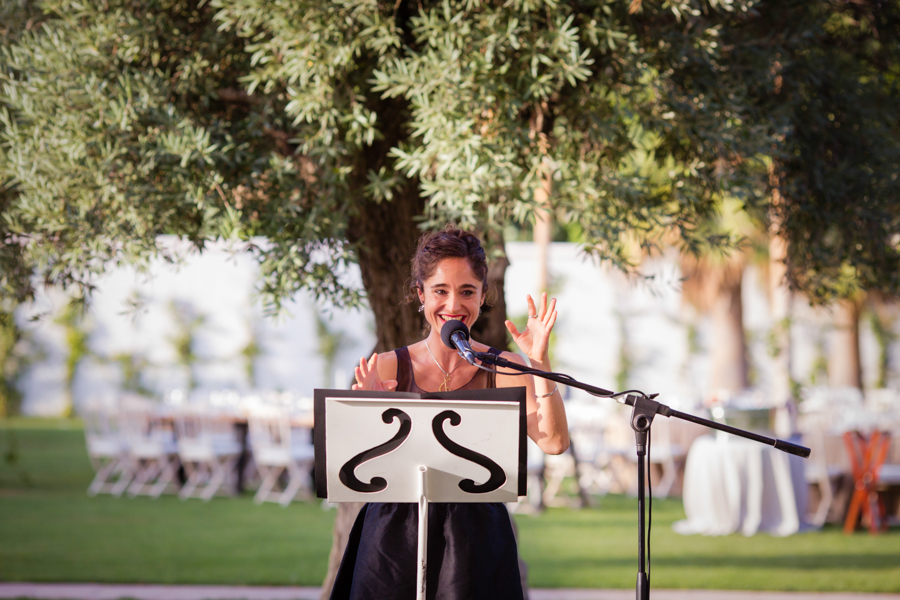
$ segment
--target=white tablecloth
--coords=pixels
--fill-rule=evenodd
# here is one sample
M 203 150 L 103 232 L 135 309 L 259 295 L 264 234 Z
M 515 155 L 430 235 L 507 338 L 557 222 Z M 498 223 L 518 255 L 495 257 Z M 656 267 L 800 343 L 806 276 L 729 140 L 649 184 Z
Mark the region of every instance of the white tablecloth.
M 779 536 L 786 536 L 807 528 L 804 518 L 807 498 L 803 459 L 762 444 L 725 434 L 714 436 L 704 436 L 694 441 L 688 454 L 685 469 L 683 499 L 686 519 L 675 523 L 672 529 L 682 534 L 726 535 L 737 532 L 749 536 L 761 531 Z

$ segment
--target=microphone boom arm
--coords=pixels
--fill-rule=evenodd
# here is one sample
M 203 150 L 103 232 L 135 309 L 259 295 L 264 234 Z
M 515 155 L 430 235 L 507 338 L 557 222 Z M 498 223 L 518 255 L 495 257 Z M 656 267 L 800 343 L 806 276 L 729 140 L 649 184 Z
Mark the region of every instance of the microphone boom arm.
M 757 434 L 727 425 L 675 410 L 661 403 L 653 402 L 652 409 L 654 413 L 667 417 L 674 417 L 687 421 L 699 424 L 771 446 L 777 449 L 806 459 L 810 454 L 810 449 L 790 442 Z M 584 390 L 593 395 L 603 397 L 614 397 L 618 395 L 614 392 L 589 385 L 563 375 L 555 373 L 550 373 L 515 363 L 496 355 L 482 352 L 474 352 L 475 356 L 484 363 L 515 370 L 526 373 L 569 386 Z M 627 394 L 620 402 L 633 407 L 636 401 L 640 402 L 643 398 L 635 394 Z M 644 397 L 648 400 L 655 398 L 659 394 L 653 394 Z

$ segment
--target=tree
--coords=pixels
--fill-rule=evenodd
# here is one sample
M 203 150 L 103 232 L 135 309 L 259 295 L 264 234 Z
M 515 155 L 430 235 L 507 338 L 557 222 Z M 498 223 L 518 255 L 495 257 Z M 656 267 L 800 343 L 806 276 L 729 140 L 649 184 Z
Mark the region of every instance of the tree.
M 19 301 L 32 295 L 32 278 L 90 293 L 94 275 L 116 264 L 146 265 L 151 257 L 166 254 L 156 241 L 164 233 L 182 236 L 201 248 L 216 236 L 242 241 L 261 263 L 261 289 L 272 311 L 300 288 L 344 306 L 366 301 L 375 315 L 379 351 L 415 340 L 422 325 L 413 305 L 403 304 L 409 257 L 420 229 L 451 221 L 481 230 L 497 252 L 491 275 L 500 285 L 504 265 L 499 227 L 507 220 L 532 220 L 537 186 L 552 190 L 548 208 L 584 229 L 585 248 L 599 259 L 634 270 L 626 248 L 636 242 L 650 248 L 675 233 L 679 244 L 692 251 L 727 245 L 731 235 L 707 227 L 723 187 L 749 205 L 765 201 L 758 157 L 778 152 L 787 206 L 809 201 L 808 187 L 789 188 L 809 167 L 788 161 L 802 140 L 801 99 L 816 94 L 813 75 L 827 73 L 828 36 L 810 36 L 844 5 L 829 2 L 764 4 L 752 0 L 639 2 L 519 0 L 491 5 L 477 0 L 409 1 L 106 0 L 101 3 L 45 0 L 37 16 L 31 5 L 8 0 L 2 8 L 10 17 L 0 65 L 0 229 L 3 296 Z M 820 225 L 789 212 L 783 221 L 796 274 L 822 260 L 801 235 Z M 872 260 L 855 249 L 843 255 L 841 265 L 859 265 L 872 273 L 893 265 L 887 245 L 892 225 L 873 238 Z M 888 190 L 886 154 L 872 148 L 879 166 L 861 189 Z M 489 314 L 486 343 L 505 346 L 502 306 Z M 365 290 L 348 287 L 344 275 L 349 263 L 358 262 Z M 787 73 L 807 73 L 784 110 Z M 883 81 L 856 99 L 880 102 L 889 88 Z M 793 278 L 798 287 L 822 283 L 809 276 Z M 831 211 L 828 224 L 841 231 L 842 215 Z M 864 214 L 860 194 L 843 194 Z M 798 57 L 796 71 L 781 56 Z
M 859 339 L 860 317 L 862 312 L 863 298 L 842 299 L 834 304 L 832 311 L 834 319 L 833 328 L 829 333 L 828 354 L 828 385 L 836 387 L 853 387 L 863 390 Z
M 832 303 L 836 322 L 829 346 L 829 384 L 862 387 L 859 351 L 859 321 L 864 290 L 897 297 L 900 254 L 900 205 L 896 166 L 900 153 L 900 134 L 897 117 L 900 106 L 896 77 L 900 68 L 900 6 L 895 2 L 852 2 L 833 1 L 781 6 L 781 16 L 795 24 L 793 35 L 767 33 L 769 41 L 778 48 L 772 84 L 756 97 L 766 113 L 774 108 L 775 122 L 770 183 L 774 200 L 770 206 L 772 249 L 782 260 L 775 266 L 791 289 L 803 291 L 814 303 Z M 789 380 L 789 322 L 780 323 L 780 380 Z M 784 307 L 790 300 L 787 290 L 777 290 L 776 303 Z
M 699 257 L 688 255 L 682 256 L 682 274 L 684 278 L 682 297 L 700 311 L 710 316 L 712 333 L 709 354 L 711 360 L 709 372 L 708 391 L 711 397 L 719 396 L 720 400 L 740 393 L 750 386 L 749 363 L 743 315 L 743 280 L 746 268 L 760 252 L 760 246 L 766 243 L 768 237 L 760 229 L 759 217 L 754 218 L 733 198 L 725 197 L 720 204 L 719 226 L 741 236 L 742 242 L 739 248 L 725 254 L 711 252 Z
M 787 245 L 786 275 L 793 289 L 803 290 L 815 303 L 851 297 L 860 289 L 885 292 L 895 297 L 900 291 L 900 188 L 896 168 L 900 152 L 900 94 L 897 86 L 900 69 L 900 5 L 895 2 L 832 2 L 788 3 L 773 9 L 794 25 L 783 32 L 766 32 L 766 40 L 778 49 L 772 66 L 775 77 L 757 96 L 762 113 L 776 115 L 773 131 L 773 173 L 781 201 L 772 205 L 776 234 L 783 237 Z
M 201 248 L 208 238 L 266 239 L 265 245 L 249 246 L 263 265 L 263 286 L 272 307 L 303 286 L 340 303 L 354 304 L 361 293 L 342 284 L 341 271 L 351 259 L 360 262 L 367 297 L 376 315 L 380 345 L 394 345 L 420 325 L 411 310 L 393 310 L 417 227 L 452 221 L 491 229 L 509 218 L 530 219 L 536 176 L 547 163 L 556 181 L 553 203 L 581 222 L 593 252 L 625 265 L 621 249 L 626 231 L 648 238 L 677 226 L 691 242 L 698 242 L 691 225 L 712 203 L 681 189 L 715 180 L 713 166 L 687 167 L 707 150 L 668 114 L 675 105 L 664 91 L 671 78 L 643 60 L 653 58 L 648 27 L 618 8 L 598 4 L 585 14 L 566 6 L 451 4 L 428 6 L 373 2 L 257 4 L 253 2 L 122 2 L 93 6 L 60 0 L 44 3 L 45 19 L 40 28 L 25 28 L 3 54 L 2 175 L 12 198 L 4 211 L 9 247 L 49 282 L 91 289 L 91 276 L 111 263 L 143 263 L 160 252 L 155 239 L 161 232 L 183 235 Z M 682 28 L 667 10 L 648 19 L 673 36 Z M 704 113 L 703 135 L 734 128 Z

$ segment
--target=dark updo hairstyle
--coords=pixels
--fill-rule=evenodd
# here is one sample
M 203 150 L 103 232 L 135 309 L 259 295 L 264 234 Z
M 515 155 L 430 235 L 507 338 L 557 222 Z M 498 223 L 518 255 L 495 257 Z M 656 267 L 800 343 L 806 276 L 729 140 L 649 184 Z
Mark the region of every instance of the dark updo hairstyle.
M 482 280 L 484 295 L 488 290 L 488 269 L 485 252 L 478 237 L 449 223 L 443 230 L 430 232 L 420 237 L 411 264 L 408 301 L 413 302 L 418 300 L 417 290 L 423 290 L 423 282 L 431 277 L 442 260 L 449 258 L 465 258 L 476 277 Z

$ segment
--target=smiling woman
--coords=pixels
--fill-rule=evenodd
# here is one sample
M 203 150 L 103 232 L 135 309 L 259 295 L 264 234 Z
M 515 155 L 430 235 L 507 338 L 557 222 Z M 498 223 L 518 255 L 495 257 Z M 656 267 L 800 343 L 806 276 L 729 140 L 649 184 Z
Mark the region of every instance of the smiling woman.
M 484 371 L 469 363 L 441 341 L 441 330 L 446 321 L 457 320 L 472 328 L 488 296 L 486 255 L 477 237 L 468 232 L 451 227 L 424 235 L 419 241 L 411 265 L 409 301 L 418 300 L 427 326 L 426 338 L 414 344 L 360 361 L 353 390 L 429 392 L 525 386 L 527 433 L 546 453 L 559 454 L 568 448 L 568 430 L 562 398 L 556 386 L 543 379 Z M 506 507 L 499 503 L 432 504 L 428 504 L 428 572 L 425 587 L 444 600 L 523 599 L 515 539 Z M 331 596 L 332 600 L 405 599 L 415 597 L 418 508 L 415 504 L 369 503 L 361 510 L 352 531 Z M 551 371 L 548 353 L 549 337 L 557 317 L 555 300 L 548 302 L 545 293 L 537 305 L 529 295 L 526 299 L 529 317 L 527 327 L 521 333 L 508 319 L 505 325 L 534 368 Z M 520 356 L 472 341 L 473 350 L 501 355 L 509 361 L 524 363 Z

